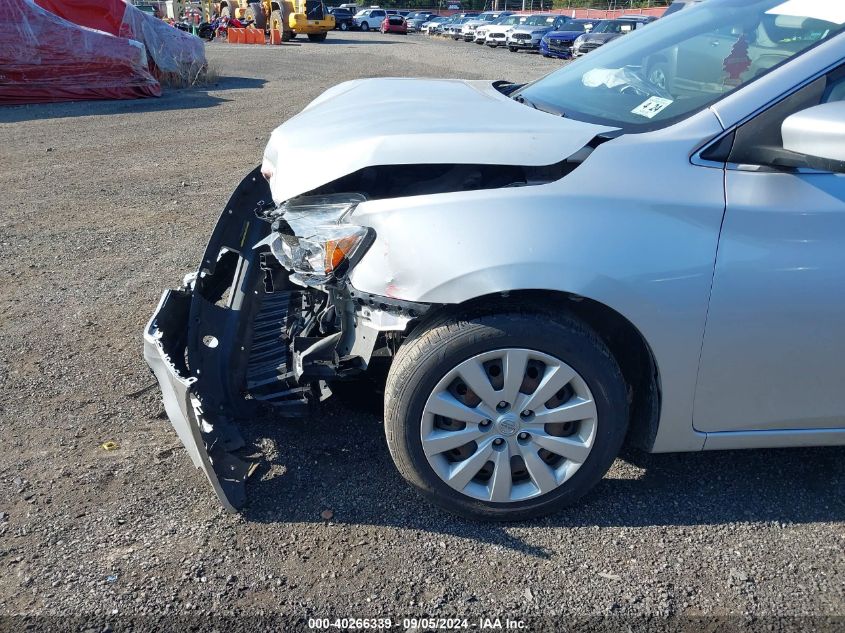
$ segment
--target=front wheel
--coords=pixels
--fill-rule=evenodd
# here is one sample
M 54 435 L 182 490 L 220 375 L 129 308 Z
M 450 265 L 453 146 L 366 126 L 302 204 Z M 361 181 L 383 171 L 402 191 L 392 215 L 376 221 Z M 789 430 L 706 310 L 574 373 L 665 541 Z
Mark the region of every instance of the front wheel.
M 520 520 L 551 513 L 577 501 L 601 479 L 619 451 L 627 427 L 628 409 L 625 384 L 617 363 L 599 337 L 582 322 L 558 315 L 515 312 L 464 318 L 444 318 L 405 341 L 390 368 L 385 391 L 385 427 L 389 450 L 401 474 L 428 499 L 465 517 L 499 520 Z
M 517 52 L 518 52 L 518 48 L 514 46 L 510 46 L 510 44 L 508 47 L 509 51 L 514 53 Z
M 349 28 L 347 23 L 345 22 L 341 22 L 339 28 L 342 31 L 347 31 L 348 29 Z
M 362 22 L 360 26 L 361 30 L 365 32 L 369 31 L 370 29 L 369 24 L 366 22 Z

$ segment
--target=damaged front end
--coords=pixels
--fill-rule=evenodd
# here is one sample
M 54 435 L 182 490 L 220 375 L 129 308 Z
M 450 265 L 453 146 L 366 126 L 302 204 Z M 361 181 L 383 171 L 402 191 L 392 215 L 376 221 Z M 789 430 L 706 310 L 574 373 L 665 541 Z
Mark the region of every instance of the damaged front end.
M 254 417 L 269 407 L 285 418 L 305 416 L 330 393 L 328 383 L 365 371 L 374 353 L 389 353 L 390 332 L 403 332 L 411 321 L 423 315 L 431 306 L 360 294 L 347 282 L 347 273 L 373 241 L 372 229 L 342 222 L 365 197 L 358 194 L 338 194 L 297 198 L 277 207 L 272 201 L 269 187 L 258 167 L 244 179 L 228 202 L 213 233 L 197 272 L 187 276 L 181 288 L 165 292 L 144 333 L 144 356 L 160 385 L 167 415 L 196 467 L 203 470 L 224 507 L 233 513 L 246 502 L 245 482 L 257 465 L 235 455 L 245 444 L 236 426 L 237 420 Z

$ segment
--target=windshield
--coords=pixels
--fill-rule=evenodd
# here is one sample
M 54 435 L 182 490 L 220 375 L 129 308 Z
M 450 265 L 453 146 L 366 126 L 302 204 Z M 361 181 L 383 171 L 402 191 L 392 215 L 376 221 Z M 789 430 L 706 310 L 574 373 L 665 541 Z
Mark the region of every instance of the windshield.
M 517 24 L 521 22 L 525 17 L 512 15 L 506 17 L 500 18 L 494 22 L 494 24 L 509 25 Z
M 522 24 L 526 26 L 532 26 L 545 25 L 554 21 L 554 16 L 538 15 L 534 15 L 527 18 Z
M 816 44 L 842 32 L 845 21 L 845 2 L 826 0 L 708 0 L 649 25 L 592 52 L 579 61 L 550 74 L 514 93 L 514 97 L 541 109 L 576 119 L 619 127 L 629 131 L 651 129 L 672 123 L 708 106 L 727 94 L 747 84 Z

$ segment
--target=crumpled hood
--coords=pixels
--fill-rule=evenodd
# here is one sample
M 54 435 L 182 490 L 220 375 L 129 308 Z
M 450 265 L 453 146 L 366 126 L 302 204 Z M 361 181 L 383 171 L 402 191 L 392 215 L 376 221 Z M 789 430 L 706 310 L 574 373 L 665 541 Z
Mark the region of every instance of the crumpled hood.
M 357 80 L 343 83 L 328 90 L 273 132 L 264 153 L 262 172 L 269 177 L 273 199 L 277 204 L 368 166 L 423 164 L 485 164 L 539 166 L 554 164 L 571 156 L 596 136 L 613 128 L 575 121 L 540 111 L 519 103 L 498 92 L 489 81 L 398 79 Z

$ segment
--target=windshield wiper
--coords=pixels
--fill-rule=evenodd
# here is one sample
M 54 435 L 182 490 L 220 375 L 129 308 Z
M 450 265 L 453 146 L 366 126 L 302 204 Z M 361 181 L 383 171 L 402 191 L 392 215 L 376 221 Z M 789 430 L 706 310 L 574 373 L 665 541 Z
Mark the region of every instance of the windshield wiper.
M 536 104 L 525 98 L 521 95 L 518 95 L 513 99 L 518 102 L 529 106 L 539 110 L 539 109 Z
M 534 102 L 526 98 L 521 94 L 520 94 L 513 98 L 518 102 L 529 106 L 540 111 L 565 118 L 566 116 L 565 112 L 544 102 L 541 106 Z

